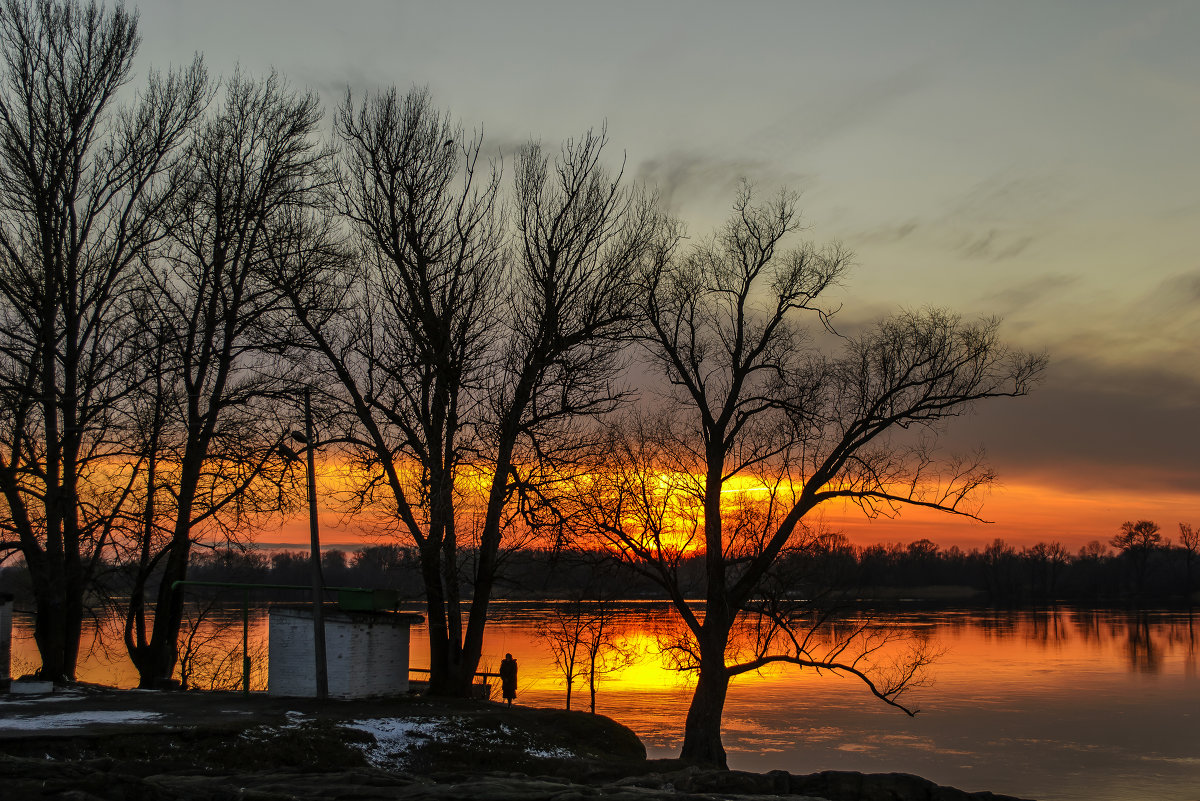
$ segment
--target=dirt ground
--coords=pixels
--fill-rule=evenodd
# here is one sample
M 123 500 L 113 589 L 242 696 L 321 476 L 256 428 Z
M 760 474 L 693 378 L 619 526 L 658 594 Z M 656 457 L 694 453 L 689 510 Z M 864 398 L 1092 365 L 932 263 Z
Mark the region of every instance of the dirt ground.
M 316 801 L 320 799 L 403 801 L 466 799 L 532 801 L 716 801 L 720 799 L 826 801 L 1018 801 L 987 793 L 970 794 L 903 774 L 822 773 L 796 777 L 781 771 L 764 774 L 703 770 L 672 760 L 646 760 L 644 747 L 633 732 L 608 718 L 587 713 L 409 696 L 342 701 L 271 697 L 259 694 L 120 691 L 80 686 L 42 696 L 0 695 L 0 799 L 55 799 L 75 801 Z

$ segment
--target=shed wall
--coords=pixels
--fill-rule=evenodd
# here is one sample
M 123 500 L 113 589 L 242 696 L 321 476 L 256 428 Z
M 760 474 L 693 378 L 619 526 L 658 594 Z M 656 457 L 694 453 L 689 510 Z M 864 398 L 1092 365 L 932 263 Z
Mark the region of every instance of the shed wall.
M 324 615 L 329 697 L 354 698 L 408 692 L 409 623 L 386 613 L 353 613 L 326 611 Z M 269 695 L 308 697 L 316 696 L 312 611 L 298 608 L 274 608 L 270 611 L 268 689 Z

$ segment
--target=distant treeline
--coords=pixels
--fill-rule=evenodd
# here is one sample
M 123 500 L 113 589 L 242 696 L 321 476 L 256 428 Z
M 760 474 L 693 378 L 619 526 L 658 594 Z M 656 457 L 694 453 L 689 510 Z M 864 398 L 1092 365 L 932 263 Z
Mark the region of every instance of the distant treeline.
M 1107 544 L 1096 539 L 1073 553 L 1059 542 L 1042 542 L 1021 548 L 997 539 L 983 549 L 942 548 L 928 539 L 857 547 L 835 533 L 794 551 L 781 561 L 777 584 L 792 595 L 855 598 L 871 601 L 910 599 L 1013 604 L 1057 602 L 1178 602 L 1196 598 L 1197 551 L 1188 536 L 1178 545 L 1162 539 L 1122 545 L 1119 535 Z M 585 597 L 659 599 L 662 591 L 633 567 L 602 551 L 523 549 L 508 553 L 498 596 L 513 599 L 549 599 Z M 330 549 L 322 552 L 322 579 L 328 587 L 363 587 L 396 589 L 406 601 L 419 602 L 424 592 L 416 549 L 399 545 L 376 545 L 353 550 Z M 310 586 L 311 572 L 308 552 L 290 550 L 218 549 L 197 554 L 189 570 L 188 580 Z M 0 589 L 28 597 L 27 572 L 12 564 L 0 570 Z M 679 566 L 683 587 L 700 591 L 704 559 L 699 554 L 681 559 Z M 128 586 L 126 566 L 109 564 L 103 584 L 103 594 L 120 597 Z M 275 590 L 259 593 L 264 600 L 305 597 L 304 591 L 284 592 Z M 191 593 L 209 594 L 215 591 L 192 587 Z

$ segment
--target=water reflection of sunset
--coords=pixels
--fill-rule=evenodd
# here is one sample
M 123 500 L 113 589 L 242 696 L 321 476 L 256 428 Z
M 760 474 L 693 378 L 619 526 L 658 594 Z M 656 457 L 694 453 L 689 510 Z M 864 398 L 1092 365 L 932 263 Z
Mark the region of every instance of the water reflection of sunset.
M 1196 720 L 1200 720 L 1200 616 L 1179 612 L 1124 612 L 1064 607 L 1049 610 L 1006 612 L 983 610 L 888 613 L 881 622 L 929 637 L 946 652 L 932 669 L 933 685 L 917 691 L 922 713 L 911 719 L 874 701 L 855 681 L 784 667 L 738 677 L 730 689 L 725 737 L 733 768 L 755 770 L 784 769 L 796 772 L 831 769 L 917 772 L 941 783 L 964 787 L 987 787 L 1033 798 L 1138 800 L 1153 785 L 1156 797 L 1184 799 L 1200 782 Z M 597 710 L 633 728 L 656 756 L 675 756 L 691 691 L 687 677 L 663 664 L 656 636 L 671 613 L 665 604 L 625 605 L 621 615 L 624 633 L 646 656 L 598 685 Z M 562 707 L 566 692 L 544 641 L 537 636 L 546 605 L 499 603 L 485 643 L 485 666 L 494 666 L 509 651 L 520 664 L 518 703 L 531 706 Z M 107 662 L 100 648 L 93 648 L 81 666 L 81 680 L 131 686 L 137 679 L 122 658 Z M 14 636 L 14 667 L 30 664 L 35 656 L 27 618 L 18 616 Z M 421 627 L 412 634 L 413 666 L 427 665 L 427 643 Z M 251 643 L 266 637 L 266 615 L 259 609 L 252 618 Z M 219 621 L 240 636 L 240 617 L 232 610 Z M 575 684 L 575 707 L 587 707 L 587 687 Z
M 632 664 L 618 672 L 605 676 L 601 684 L 600 692 L 655 692 L 672 685 L 684 686 L 690 683 L 687 675 L 673 670 L 665 669 L 658 647 L 657 639 L 651 631 L 644 629 L 626 629 L 623 633 L 623 637 L 628 647 L 640 655 Z

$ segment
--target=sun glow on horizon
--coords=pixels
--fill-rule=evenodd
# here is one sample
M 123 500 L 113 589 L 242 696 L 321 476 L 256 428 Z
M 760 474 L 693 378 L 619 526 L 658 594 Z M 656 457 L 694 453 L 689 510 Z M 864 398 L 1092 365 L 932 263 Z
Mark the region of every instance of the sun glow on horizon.
M 983 548 L 998 537 L 1017 547 L 1058 540 L 1073 552 L 1091 540 L 1106 541 L 1126 519 L 1154 519 L 1169 530 L 1178 522 L 1194 522 L 1200 515 L 1200 494 L 1171 489 L 1154 492 L 1130 488 L 1085 488 L 1057 485 L 1052 478 L 1035 476 L 998 483 L 984 493 L 980 516 L 991 523 L 919 507 L 904 507 L 896 517 L 878 516 L 872 519 L 853 503 L 830 502 L 818 507 L 804 519 L 808 525 L 844 534 L 852 544 L 859 546 L 930 539 L 941 547 Z M 397 529 L 390 489 L 377 485 L 369 502 L 356 509 L 356 499 L 364 482 L 372 478 L 367 471 L 336 454 L 324 454 L 317 462 L 319 519 L 322 541 L 327 546 L 360 546 L 405 534 Z M 662 470 L 645 483 L 647 502 L 658 504 L 656 530 L 645 532 L 648 545 L 656 532 L 664 550 L 689 553 L 702 551 L 704 516 L 698 500 L 703 490 L 703 476 Z M 785 500 L 800 490 L 790 485 L 771 486 L 757 476 L 740 475 L 727 479 L 722 489 L 722 513 L 735 514 L 743 507 L 742 499 L 765 500 L 775 491 Z M 307 543 L 308 520 L 302 506 L 276 527 L 264 526 L 256 536 L 262 541 Z M 471 497 L 481 500 L 491 484 L 491 474 L 483 470 L 463 471 L 459 485 L 468 510 Z M 406 487 L 418 492 L 421 475 L 416 469 L 397 464 Z M 624 520 L 631 528 L 643 525 L 635 515 Z

